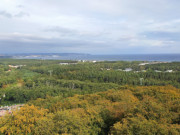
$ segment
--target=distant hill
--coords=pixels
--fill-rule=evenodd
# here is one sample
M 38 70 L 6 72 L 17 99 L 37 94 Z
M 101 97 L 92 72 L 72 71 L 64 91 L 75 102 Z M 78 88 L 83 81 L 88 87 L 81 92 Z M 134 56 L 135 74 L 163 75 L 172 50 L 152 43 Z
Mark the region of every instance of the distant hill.
M 12 56 L 0 55 L 0 58 L 14 58 Z
M 22 59 L 77 59 L 85 57 L 91 56 L 90 54 L 80 53 L 22 53 L 20 54 L 8 54 L 0 55 L 0 58 L 7 58 Z

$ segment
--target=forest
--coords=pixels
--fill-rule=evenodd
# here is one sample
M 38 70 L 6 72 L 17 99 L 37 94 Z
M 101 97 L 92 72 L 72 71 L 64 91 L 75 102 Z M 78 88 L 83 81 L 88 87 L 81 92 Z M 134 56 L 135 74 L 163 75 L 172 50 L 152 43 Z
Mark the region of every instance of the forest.
M 16 104 L 23 104 L 23 107 L 14 111 L 10 114 L 0 117 L 0 134 L 9 135 L 55 135 L 59 134 L 68 135 L 180 135 L 180 62 L 159 62 L 135 61 L 98 61 L 94 62 L 90 61 L 51 60 L 0 59 L 0 106 L 10 106 Z

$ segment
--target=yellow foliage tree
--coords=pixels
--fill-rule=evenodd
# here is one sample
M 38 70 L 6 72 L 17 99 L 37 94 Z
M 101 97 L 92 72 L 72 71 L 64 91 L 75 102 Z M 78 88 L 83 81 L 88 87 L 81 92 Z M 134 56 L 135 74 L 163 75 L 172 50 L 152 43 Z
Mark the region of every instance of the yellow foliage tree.
M 22 134 L 44 134 L 44 132 L 46 133 L 51 133 L 53 128 L 53 124 L 49 118 L 48 120 L 47 113 L 47 109 L 39 109 L 33 105 L 29 106 L 30 105 L 26 105 L 19 110 L 20 111 L 15 111 L 10 115 L 8 115 L 2 118 L 0 124 L 0 132 L 6 134 L 10 135 L 11 134 L 19 135 Z M 40 131 L 39 133 L 39 129 L 43 129 L 43 132 Z M 48 124 L 45 123 L 48 122 Z

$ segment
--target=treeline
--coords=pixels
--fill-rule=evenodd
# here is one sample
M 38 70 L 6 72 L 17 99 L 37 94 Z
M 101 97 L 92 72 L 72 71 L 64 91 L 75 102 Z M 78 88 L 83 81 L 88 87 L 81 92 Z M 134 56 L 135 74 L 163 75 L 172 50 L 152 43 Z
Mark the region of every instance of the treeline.
M 64 61 L 58 60 L 20 60 L 4 59 L 0 59 L 0 105 L 6 105 L 16 103 L 24 103 L 30 100 L 34 100 L 38 98 L 45 98 L 48 96 L 58 96 L 67 97 L 72 96 L 75 94 L 88 94 L 97 92 L 101 91 L 105 91 L 109 89 L 117 89 L 125 85 L 138 86 L 142 85 L 145 86 L 161 86 L 172 85 L 175 87 L 180 88 L 180 74 L 179 70 L 180 64 L 179 62 L 155 64 L 151 65 L 139 66 L 141 62 L 109 61 L 92 63 L 90 62 Z M 163 72 L 158 73 L 154 71 L 155 69 L 160 70 L 173 69 L 174 72 L 171 73 Z M 12 68 L 7 65 L 27 65 L 20 68 Z M 127 72 L 121 70 L 132 67 L 133 71 Z M 146 69 L 146 72 L 134 72 L 139 70 L 143 70 Z M 61 65 L 58 63 L 69 63 L 69 65 Z M 5 97 L 2 96 L 5 95 Z
M 112 63 L 106 63 L 100 62 L 95 64 L 89 63 L 80 64 L 74 65 L 66 65 L 62 66 L 56 65 L 35 67 L 29 67 L 28 70 L 42 74 L 50 75 L 49 70 L 53 71 L 52 72 L 53 77 L 57 79 L 73 80 L 88 81 L 99 83 L 115 83 L 121 85 L 142 85 L 146 86 L 157 85 L 161 86 L 170 84 L 176 87 L 180 88 L 180 72 L 178 71 L 179 67 L 179 63 L 175 63 L 171 64 L 178 68 L 173 68 L 175 72 L 170 73 L 166 72 L 156 72 L 150 68 L 146 69 L 146 72 L 135 72 L 136 70 L 135 71 L 127 72 L 119 70 L 117 69 L 122 69 L 127 68 L 130 66 L 130 68 L 136 67 L 140 68 L 142 67 L 138 65 L 138 62 L 133 62 L 130 64 L 130 62 L 119 62 L 115 63 L 111 62 Z M 142 83 L 140 82 L 140 78 L 144 78 L 143 79 Z M 161 69 L 161 63 L 159 67 L 158 69 Z M 154 64 L 155 67 L 159 64 Z M 162 62 L 162 67 L 164 67 L 164 65 Z M 169 63 L 167 63 L 167 68 L 169 65 Z M 145 65 L 144 68 L 146 68 Z
M 54 83 L 53 80 L 52 80 L 46 79 L 48 80 L 41 80 L 42 82 L 35 83 L 33 82 L 28 82 L 24 84 L 26 86 L 18 87 L 7 88 L 0 91 L 0 96 L 6 95 L 5 97 L 1 99 L 0 103 L 3 105 L 11 104 L 16 103 L 24 103 L 30 100 L 34 100 L 38 98 L 45 98 L 48 96 L 55 96 L 68 97 L 72 96 L 76 94 L 83 94 L 81 95 L 88 94 L 103 91 L 105 91 L 112 88 L 117 89 L 121 87 L 121 86 L 111 83 L 98 83 L 84 82 L 73 80 L 75 81 L 60 80 L 56 80 Z
M 6 65 L 4 66 L 13 65 L 19 65 L 34 66 L 47 65 L 58 64 L 62 62 L 67 63 L 74 63 L 78 61 L 64 60 L 52 60 L 36 59 L 0 59 L 0 65 Z
M 32 134 L 43 135 L 56 134 L 89 135 L 99 135 L 97 134 L 106 135 L 108 134 L 113 135 L 146 135 L 154 134 L 173 135 L 179 135 L 180 131 L 180 115 L 179 117 L 180 108 L 179 104 L 180 90 L 171 86 L 157 86 L 135 87 L 130 87 L 126 86 L 121 88 L 118 90 L 109 90 L 104 92 L 100 92 L 92 94 L 79 95 L 75 95 L 72 97 L 63 98 L 61 97 L 48 97 L 45 99 L 38 99 L 30 102 L 18 111 L 13 112 L 13 115 L 8 115 L 0 119 L 0 130 L 1 134 Z
M 180 71 L 180 63 L 178 62 L 173 62 L 171 63 L 162 63 L 158 64 L 146 65 L 145 64 L 144 69 L 158 70 L 163 71 L 172 70 L 176 71 Z

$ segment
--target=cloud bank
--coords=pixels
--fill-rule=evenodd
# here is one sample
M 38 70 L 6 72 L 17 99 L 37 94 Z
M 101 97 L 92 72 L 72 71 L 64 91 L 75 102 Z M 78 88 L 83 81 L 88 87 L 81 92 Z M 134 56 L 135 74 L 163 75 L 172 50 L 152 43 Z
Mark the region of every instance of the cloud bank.
M 51 53 L 74 52 L 81 53 L 104 54 L 126 54 L 131 53 L 135 54 L 142 53 L 180 53 L 180 1 L 176 0 L 107 0 L 61 0 L 32 0 L 27 2 L 27 0 L 2 0 L 0 6 L 0 53 L 9 53 L 44 52 Z

